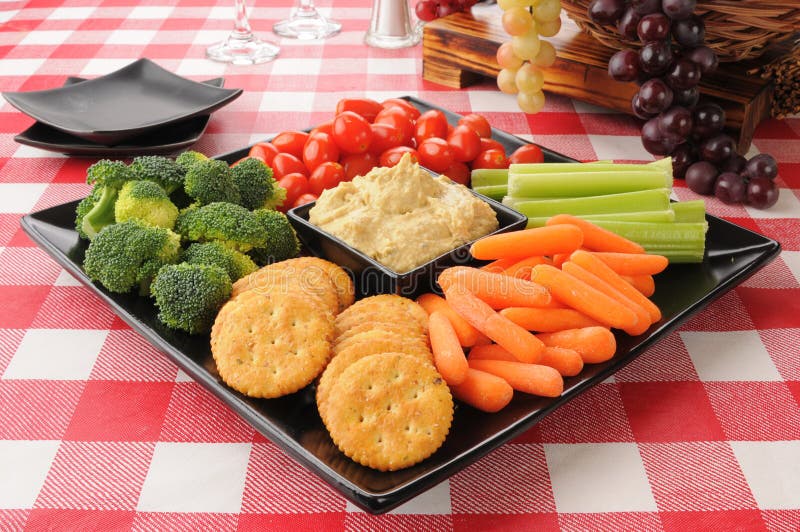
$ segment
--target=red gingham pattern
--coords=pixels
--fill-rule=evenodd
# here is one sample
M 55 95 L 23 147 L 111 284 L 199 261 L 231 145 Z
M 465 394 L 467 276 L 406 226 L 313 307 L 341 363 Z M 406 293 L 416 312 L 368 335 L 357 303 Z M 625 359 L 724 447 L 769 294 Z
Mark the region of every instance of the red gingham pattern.
M 16 144 L 12 138 L 32 122 L 3 101 L 0 105 L 0 529 L 267 530 L 750 530 L 797 531 L 800 527 L 800 116 L 761 124 L 750 152 L 770 151 L 780 162 L 781 200 L 768 212 L 706 200 L 709 212 L 780 241 L 785 249 L 775 262 L 701 312 L 610 379 L 576 398 L 527 432 L 386 516 L 364 513 L 261 436 L 130 329 L 99 300 L 35 247 L 18 227 L 21 215 L 85 196 L 84 171 L 94 159 L 66 157 Z M 526 116 L 488 81 L 465 90 L 451 90 L 422 80 L 421 47 L 397 51 L 374 50 L 362 44 L 372 4 L 366 0 L 319 0 L 321 10 L 343 22 L 342 34 L 324 42 L 283 42 L 279 60 L 254 67 L 232 67 L 204 60 L 204 49 L 230 31 L 232 2 L 219 0 L 31 0 L 0 3 L 0 91 L 33 90 L 59 86 L 68 75 L 98 77 L 145 55 L 173 72 L 199 80 L 225 75 L 227 87 L 241 87 L 245 94 L 212 117 L 206 132 L 194 148 L 212 155 L 231 151 L 284 129 L 302 129 L 328 119 L 337 99 L 347 96 L 389 97 L 410 94 L 458 112 L 482 112 L 497 127 L 579 159 L 643 160 L 634 119 L 551 94 L 541 115 Z M 271 25 L 288 14 L 292 1 L 256 2 L 250 20 L 257 34 L 272 38 Z M 698 197 L 679 183 L 675 193 L 681 200 Z

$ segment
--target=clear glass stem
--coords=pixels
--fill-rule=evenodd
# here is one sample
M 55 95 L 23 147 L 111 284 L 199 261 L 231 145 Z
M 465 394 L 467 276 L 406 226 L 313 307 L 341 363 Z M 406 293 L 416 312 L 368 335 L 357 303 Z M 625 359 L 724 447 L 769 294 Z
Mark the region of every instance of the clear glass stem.
M 247 8 L 244 0 L 235 0 L 235 11 L 234 32 L 243 39 L 252 36 L 252 32 L 247 15 Z

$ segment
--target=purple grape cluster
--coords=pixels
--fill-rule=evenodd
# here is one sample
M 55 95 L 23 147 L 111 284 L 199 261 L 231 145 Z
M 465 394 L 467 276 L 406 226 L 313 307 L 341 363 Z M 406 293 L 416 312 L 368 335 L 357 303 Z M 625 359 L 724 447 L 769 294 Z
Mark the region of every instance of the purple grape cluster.
M 616 53 L 609 59 L 608 70 L 610 76 L 619 81 L 636 81 L 640 88 L 630 101 L 634 114 L 644 121 L 641 132 L 643 146 L 651 154 L 673 157 L 673 177 L 685 180 L 690 189 L 701 194 L 713 194 L 726 203 L 746 202 L 757 208 L 768 208 L 778 200 L 779 190 L 774 180 L 778 170 L 774 158 L 765 154 L 757 155 L 748 161 L 737 153 L 735 139 L 724 132 L 725 114 L 721 107 L 713 103 L 699 103 L 700 96 L 698 85 L 702 76 L 714 71 L 719 66 L 716 52 L 704 45 L 705 27 L 702 19 L 695 15 L 696 0 L 591 0 L 587 12 L 594 22 L 604 25 L 614 25 L 623 37 L 641 42 L 639 50 L 625 49 Z

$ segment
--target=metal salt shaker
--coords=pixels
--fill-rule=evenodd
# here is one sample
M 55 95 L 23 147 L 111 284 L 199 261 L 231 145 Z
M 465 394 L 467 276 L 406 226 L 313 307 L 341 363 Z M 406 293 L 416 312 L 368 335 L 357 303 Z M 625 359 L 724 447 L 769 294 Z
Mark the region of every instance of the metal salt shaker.
M 374 0 L 369 28 L 363 41 L 369 46 L 389 49 L 409 47 L 418 44 L 422 37 L 421 24 L 412 23 L 409 11 L 408 0 Z

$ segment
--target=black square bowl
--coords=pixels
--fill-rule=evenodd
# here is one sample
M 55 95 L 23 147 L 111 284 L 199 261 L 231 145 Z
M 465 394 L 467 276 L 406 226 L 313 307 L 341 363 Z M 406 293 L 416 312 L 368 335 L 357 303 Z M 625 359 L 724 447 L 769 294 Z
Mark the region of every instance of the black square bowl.
M 326 259 L 337 264 L 346 270 L 352 277 L 359 297 L 381 294 L 397 294 L 410 298 L 415 298 L 423 293 L 440 291 L 435 282 L 440 272 L 450 266 L 476 263 L 469 253 L 470 241 L 421 265 L 414 269 L 404 273 L 398 273 L 365 254 L 333 235 L 321 229 L 309 221 L 309 211 L 317 202 L 313 202 L 291 209 L 287 214 L 305 248 L 312 254 Z M 488 204 L 496 214 L 499 228 L 491 234 L 496 234 L 525 228 L 527 223 L 526 216 L 496 201 L 475 192 L 471 191 L 474 196 Z

